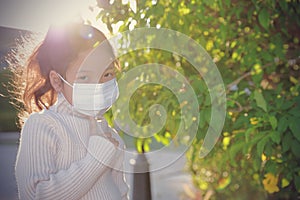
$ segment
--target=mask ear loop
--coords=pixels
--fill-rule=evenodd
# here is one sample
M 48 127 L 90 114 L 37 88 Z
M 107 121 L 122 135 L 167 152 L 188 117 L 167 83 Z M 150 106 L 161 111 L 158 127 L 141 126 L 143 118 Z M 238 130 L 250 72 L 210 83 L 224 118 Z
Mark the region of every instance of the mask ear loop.
M 58 76 L 64 83 L 73 88 L 73 85 L 71 84 L 67 81 L 58 73 L 56 73 Z M 72 112 L 74 112 L 74 107 L 72 104 Z
M 74 117 L 74 107 L 72 104 L 71 108 L 72 106 L 72 111 L 73 115 L 72 120 L 71 120 L 75 128 L 75 133 L 76 131 L 75 135 L 76 134 L 79 140 L 84 146 L 87 149 L 86 143 L 85 145 L 83 141 L 84 141 L 84 140 L 79 132 L 79 131 L 76 126 L 76 123 Z M 95 125 L 91 124 L 94 122 L 91 120 L 94 120 L 90 118 L 88 119 L 89 121 L 89 126 L 91 130 L 91 131 L 96 132 L 96 130 Z M 73 88 L 73 85 L 72 85 L 67 81 L 58 73 L 57 74 L 63 82 L 67 84 L 69 86 Z
M 105 133 L 106 131 L 107 130 L 103 130 L 101 126 L 99 127 L 98 123 L 107 123 L 104 118 L 98 119 L 93 117 L 89 117 L 88 121 L 90 130 L 88 131 L 91 131 L 90 135 L 97 135 L 101 137 L 105 138 L 114 144 L 116 148 L 120 148 L 119 145 L 119 141 L 113 137 L 111 132 L 108 129 L 107 132 L 109 133 Z M 88 149 L 85 143 L 83 142 L 84 140 L 79 132 L 79 130 L 77 129 L 75 120 L 73 115 L 71 122 L 72 120 L 73 126 L 74 124 L 76 134 L 79 140 L 87 150 L 88 152 Z M 73 88 L 73 85 L 72 85 L 67 81 L 58 73 L 56 73 L 60 78 L 62 81 L 68 85 Z M 74 107 L 72 104 L 72 112 L 74 115 Z M 102 164 L 109 166 L 107 167 L 112 167 L 107 164 L 108 163 L 104 163 Z M 104 122 L 101 121 L 104 120 Z
M 56 73 L 62 81 L 68 85 L 69 86 L 73 88 L 73 85 L 71 84 L 67 81 L 58 73 Z

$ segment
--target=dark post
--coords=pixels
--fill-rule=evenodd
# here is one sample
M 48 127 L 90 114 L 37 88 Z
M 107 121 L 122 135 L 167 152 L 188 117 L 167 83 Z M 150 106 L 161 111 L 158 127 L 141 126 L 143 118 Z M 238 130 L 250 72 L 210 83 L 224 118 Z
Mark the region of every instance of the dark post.
M 150 179 L 149 164 L 146 157 L 144 153 L 139 153 L 136 158 L 134 166 L 133 188 L 133 200 L 151 200 L 151 184 Z

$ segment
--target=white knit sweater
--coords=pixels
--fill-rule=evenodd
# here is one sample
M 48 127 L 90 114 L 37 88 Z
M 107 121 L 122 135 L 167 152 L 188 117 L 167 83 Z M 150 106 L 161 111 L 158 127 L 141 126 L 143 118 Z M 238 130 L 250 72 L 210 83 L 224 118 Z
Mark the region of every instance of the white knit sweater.
M 73 110 L 71 105 L 67 102 L 63 96 L 59 94 L 57 103 L 48 110 L 38 113 L 34 113 L 27 119 L 21 132 L 20 144 L 16 162 L 16 177 L 20 199 L 53 199 L 57 200 L 66 199 L 112 200 L 127 199 L 128 188 L 122 171 L 124 155 L 121 150 L 125 145 L 114 129 L 110 128 L 107 124 L 105 120 L 98 121 L 96 129 L 98 135 L 91 135 L 91 120 Z M 119 148 L 116 148 L 114 144 L 101 135 L 106 133 L 111 133 L 113 137 L 119 142 Z

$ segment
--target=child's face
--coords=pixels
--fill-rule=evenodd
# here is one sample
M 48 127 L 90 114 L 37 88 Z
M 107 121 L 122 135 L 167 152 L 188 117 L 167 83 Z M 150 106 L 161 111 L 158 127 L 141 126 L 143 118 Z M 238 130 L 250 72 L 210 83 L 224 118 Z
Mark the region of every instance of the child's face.
M 70 84 L 77 83 L 103 83 L 108 81 L 116 77 L 114 63 L 112 63 L 112 56 L 106 51 L 98 51 L 97 54 L 92 55 L 90 54 L 91 50 L 86 52 L 79 53 L 78 59 L 71 63 L 66 72 L 66 79 Z M 72 87 L 68 86 L 69 85 L 64 84 L 62 91 L 66 99 L 72 104 L 72 95 L 73 91 Z

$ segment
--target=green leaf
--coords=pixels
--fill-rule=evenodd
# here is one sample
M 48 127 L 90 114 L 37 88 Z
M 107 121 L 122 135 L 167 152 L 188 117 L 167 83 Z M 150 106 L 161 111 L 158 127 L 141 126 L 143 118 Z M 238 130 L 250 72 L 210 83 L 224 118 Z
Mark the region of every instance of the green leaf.
M 261 165 L 262 159 L 261 161 L 261 156 L 255 156 L 255 159 L 253 161 L 253 168 L 256 172 L 257 171 L 261 169 Z
M 252 79 L 255 84 L 255 85 L 259 85 L 262 80 L 263 76 L 263 73 L 256 74 L 256 73 L 252 75 Z
M 270 16 L 268 12 L 264 7 L 259 13 L 258 18 L 258 20 L 262 27 L 263 27 L 267 30 L 269 28 Z
M 253 132 L 253 128 L 250 128 L 246 130 L 245 135 L 245 142 L 248 143 L 250 139 L 251 133 Z
M 287 117 L 284 116 L 280 118 L 278 124 L 278 130 L 279 132 L 283 132 L 287 129 L 288 125 L 288 121 Z
M 148 139 L 144 141 L 143 147 L 145 152 L 149 152 L 150 151 L 150 147 L 151 139 L 149 141 Z
M 143 140 L 141 139 L 137 139 L 136 142 L 136 147 L 138 152 L 141 153 L 142 152 L 142 148 L 144 147 L 142 147 L 143 143 Z
M 300 144 L 297 140 L 293 140 L 291 145 L 291 149 L 294 155 L 298 158 L 300 158 Z
M 157 142 L 161 142 L 161 140 L 162 136 L 158 134 L 155 134 L 153 135 L 155 139 Z
M 299 141 L 300 141 L 300 124 L 298 119 L 296 118 L 295 118 L 292 120 L 291 121 L 289 125 L 290 128 L 294 137 Z
M 231 4 L 231 0 L 225 0 L 225 3 L 228 8 Z
M 297 175 L 294 176 L 294 181 L 296 188 L 297 192 L 298 191 L 300 190 L 300 177 Z
M 292 101 L 285 101 L 282 106 L 281 108 L 282 110 L 286 110 L 290 108 L 294 105 L 294 102 Z
M 257 155 L 260 156 L 261 156 L 264 151 L 265 145 L 266 145 L 270 138 L 269 134 L 268 136 L 266 136 L 260 140 L 257 144 Z
M 278 2 L 280 6 L 283 11 L 287 11 L 288 10 L 288 6 L 287 1 L 278 1 Z
M 237 167 L 238 166 L 235 160 L 236 155 L 239 151 L 243 149 L 244 145 L 244 143 L 238 143 L 234 145 L 230 148 L 229 153 L 229 155 L 231 160 L 231 164 L 235 167 Z
M 261 54 L 263 59 L 267 62 L 272 62 L 274 59 L 273 55 L 268 51 L 263 51 Z M 267 71 L 269 69 L 270 70 L 273 68 L 267 68 Z
M 271 133 L 271 137 L 272 141 L 276 143 L 277 144 L 279 144 L 281 140 L 280 133 L 281 132 L 274 131 Z
M 293 139 L 292 134 L 291 136 L 290 132 L 288 132 L 284 135 L 282 143 L 282 152 L 285 152 L 289 150 Z
M 273 130 L 275 130 L 277 127 L 277 120 L 275 116 L 271 116 L 269 117 L 270 123 L 271 125 Z
M 288 113 L 294 116 L 299 118 L 300 116 L 300 110 L 295 108 L 295 109 L 290 110 Z
M 262 94 L 262 93 L 257 90 L 255 90 L 254 93 L 254 97 L 256 101 L 258 107 L 262 108 L 266 113 L 267 111 L 267 107 L 266 102 Z
M 283 178 L 281 182 L 281 187 L 283 188 L 287 187 L 290 183 L 290 181 L 285 178 Z
M 268 172 L 275 174 L 276 174 L 277 169 L 277 165 L 276 162 L 275 162 L 271 160 L 267 162 L 265 166 L 265 168 L 266 168 Z

